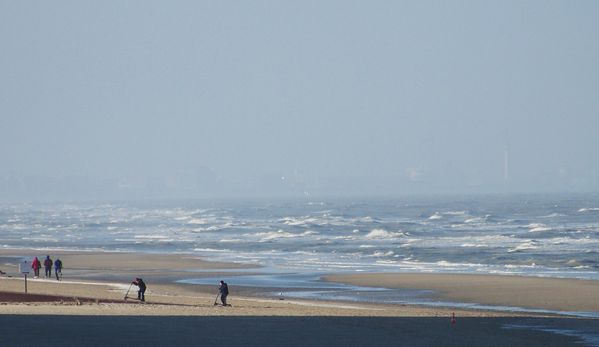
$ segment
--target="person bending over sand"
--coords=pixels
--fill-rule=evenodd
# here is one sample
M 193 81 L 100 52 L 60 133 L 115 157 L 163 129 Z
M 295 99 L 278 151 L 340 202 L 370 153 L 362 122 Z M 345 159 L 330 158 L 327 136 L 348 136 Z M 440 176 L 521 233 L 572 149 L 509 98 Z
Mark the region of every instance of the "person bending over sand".
M 146 285 L 142 279 L 141 278 L 137 278 L 131 283 L 139 287 L 138 294 L 138 300 L 139 300 L 143 302 L 145 301 L 145 297 Z

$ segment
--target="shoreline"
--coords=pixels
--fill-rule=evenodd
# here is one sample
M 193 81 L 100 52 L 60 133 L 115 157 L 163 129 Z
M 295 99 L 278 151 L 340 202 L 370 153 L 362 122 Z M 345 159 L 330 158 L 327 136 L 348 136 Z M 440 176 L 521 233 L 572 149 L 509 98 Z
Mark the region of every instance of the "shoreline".
M 450 311 L 459 311 L 461 315 L 478 315 L 505 316 L 526 314 L 541 315 L 554 314 L 543 310 L 568 311 L 599 311 L 599 281 L 553 279 L 530 277 L 485 275 L 377 273 L 361 274 L 328 274 L 321 280 L 366 287 L 423 290 L 433 291 L 431 300 L 443 300 L 458 303 L 472 303 L 510 307 L 523 307 L 522 311 L 498 310 L 457 305 L 445 307 L 436 304 L 432 301 L 430 305 L 418 303 L 355 302 L 347 300 L 285 297 L 284 304 L 297 303 L 297 307 L 357 307 L 361 310 L 365 309 L 375 315 L 381 314 L 380 306 L 415 314 L 448 315 Z M 69 252 L 56 252 L 64 263 L 63 282 L 52 279 L 28 279 L 29 289 L 32 293 L 70 296 L 91 297 L 108 300 L 121 300 L 131 280 L 136 277 L 143 277 L 148 285 L 147 296 L 155 303 L 183 303 L 193 305 L 192 301 L 213 302 L 216 285 L 197 285 L 174 282 L 183 278 L 196 277 L 226 277 L 234 290 L 232 298 L 254 304 L 256 310 L 260 311 L 260 302 L 269 307 L 275 303 L 280 304 L 284 302 L 272 296 L 261 296 L 260 293 L 278 291 L 263 287 L 244 287 L 235 283 L 235 275 L 247 275 L 247 269 L 260 271 L 260 267 L 250 264 L 210 262 L 189 254 L 162 254 L 115 252 L 90 252 L 73 251 Z M 19 292 L 23 285 L 15 262 L 11 265 L 1 264 L 1 269 L 14 278 L 0 278 L 0 292 Z M 4 262 L 15 257 L 42 256 L 40 250 L 28 249 L 2 249 L 0 257 Z M 544 289 L 543 293 L 529 293 L 531 288 Z M 318 314 L 328 314 L 324 309 Z

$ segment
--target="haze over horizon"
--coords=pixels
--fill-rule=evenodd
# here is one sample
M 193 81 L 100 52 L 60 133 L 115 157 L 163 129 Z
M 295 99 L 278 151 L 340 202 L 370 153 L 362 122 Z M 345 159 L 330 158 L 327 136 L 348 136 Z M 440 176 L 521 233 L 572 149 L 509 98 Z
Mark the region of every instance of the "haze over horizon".
M 455 1 L 444 3 L 429 1 L 368 2 L 336 1 L 275 2 L 107 1 L 97 3 L 73 1 L 0 1 L 0 201 L 10 199 L 161 197 L 371 195 L 518 192 L 599 192 L 599 97 L 599 1 Z

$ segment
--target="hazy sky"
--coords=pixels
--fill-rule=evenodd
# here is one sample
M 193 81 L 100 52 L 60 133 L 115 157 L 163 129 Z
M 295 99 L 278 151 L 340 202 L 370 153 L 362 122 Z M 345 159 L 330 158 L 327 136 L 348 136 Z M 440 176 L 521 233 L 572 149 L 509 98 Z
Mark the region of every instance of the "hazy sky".
M 377 194 L 381 193 L 471 191 L 599 191 L 599 1 L 105 1 L 0 1 L 0 176 L 6 180 L 27 176 L 112 178 L 118 181 L 191 174 L 240 192 L 287 192 L 281 185 L 289 182 L 297 192 Z M 504 173 L 507 150 L 508 180 Z

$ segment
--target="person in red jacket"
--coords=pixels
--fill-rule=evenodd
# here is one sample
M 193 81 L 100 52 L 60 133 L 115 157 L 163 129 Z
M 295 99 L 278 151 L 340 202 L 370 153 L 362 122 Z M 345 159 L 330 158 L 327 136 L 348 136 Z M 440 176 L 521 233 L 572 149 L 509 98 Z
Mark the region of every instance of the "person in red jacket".
M 48 254 L 44 262 L 45 272 L 45 276 L 46 278 L 50 278 L 51 276 L 51 271 L 53 263 L 53 262 L 49 255 Z
M 41 267 L 41 263 L 37 257 L 36 256 L 32 262 L 31 268 L 34 270 L 34 276 L 35 278 L 39 277 L 39 271 Z

